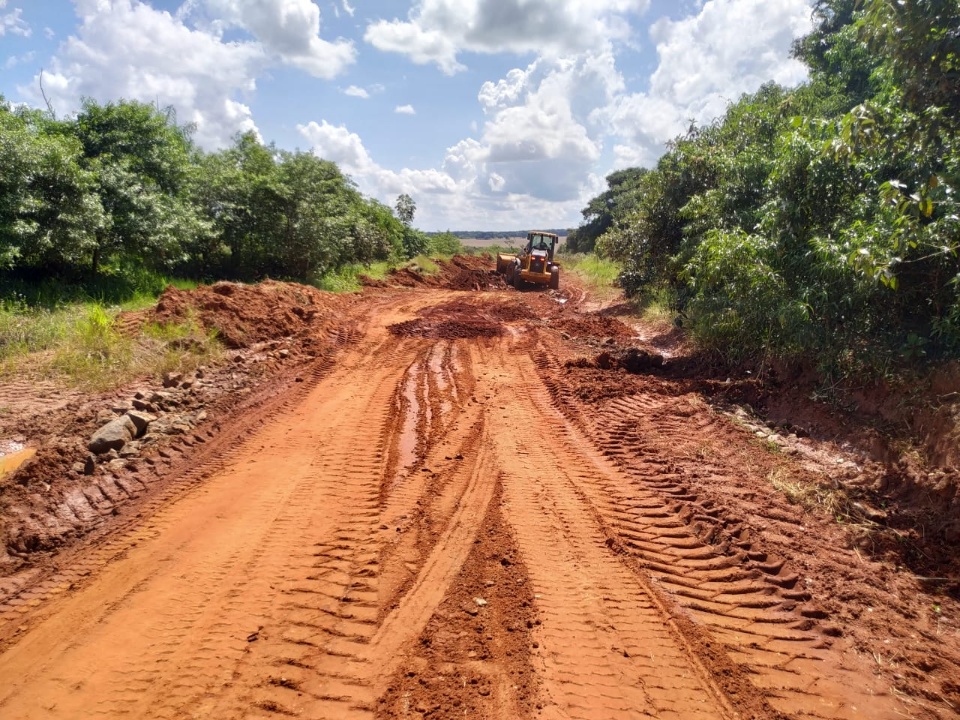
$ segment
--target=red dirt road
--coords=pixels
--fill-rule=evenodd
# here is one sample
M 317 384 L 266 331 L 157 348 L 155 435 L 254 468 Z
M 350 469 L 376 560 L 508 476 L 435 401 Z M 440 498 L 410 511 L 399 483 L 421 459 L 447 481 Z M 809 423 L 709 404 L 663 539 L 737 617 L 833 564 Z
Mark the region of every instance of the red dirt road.
M 373 291 L 351 311 L 352 341 L 309 390 L 234 444 L 203 481 L 148 509 L 99 555 L 95 541 L 70 556 L 90 559 L 67 583 L 43 586 L 0 617 L 0 717 L 5 719 L 90 718 L 584 718 L 864 718 L 950 717 L 949 701 L 906 699 L 878 669 L 875 658 L 837 630 L 822 607 L 834 590 L 788 552 L 793 530 L 808 521 L 772 507 L 737 477 L 766 474 L 762 450 L 697 398 L 636 391 L 589 405 L 563 384 L 564 341 L 529 309 L 528 295 L 420 289 Z M 715 501 L 691 488 L 693 466 L 727 489 L 731 508 L 767 529 L 769 543 L 753 528 L 723 520 Z

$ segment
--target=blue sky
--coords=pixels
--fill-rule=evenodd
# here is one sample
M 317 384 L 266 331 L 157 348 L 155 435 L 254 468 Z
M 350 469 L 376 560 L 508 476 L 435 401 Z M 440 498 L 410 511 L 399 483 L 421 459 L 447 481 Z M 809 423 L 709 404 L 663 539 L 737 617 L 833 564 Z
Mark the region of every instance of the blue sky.
M 585 202 L 604 188 L 604 176 L 616 168 L 654 163 L 668 141 L 694 122 L 705 123 L 720 115 L 728 102 L 770 80 L 793 86 L 805 79 L 804 67 L 789 57 L 790 42 L 810 29 L 810 0 L 353 0 L 0 0 L 0 92 L 8 101 L 43 106 L 38 84 L 42 68 L 45 93 L 60 116 L 75 112 L 83 96 L 105 102 L 123 97 L 176 106 L 180 120 L 196 124 L 195 141 L 209 150 L 227 146 L 238 131 L 252 130 L 282 148 L 307 150 L 337 162 L 364 192 L 392 205 L 399 193 L 411 194 L 418 206 L 415 224 L 424 229 L 511 229 L 576 226 Z

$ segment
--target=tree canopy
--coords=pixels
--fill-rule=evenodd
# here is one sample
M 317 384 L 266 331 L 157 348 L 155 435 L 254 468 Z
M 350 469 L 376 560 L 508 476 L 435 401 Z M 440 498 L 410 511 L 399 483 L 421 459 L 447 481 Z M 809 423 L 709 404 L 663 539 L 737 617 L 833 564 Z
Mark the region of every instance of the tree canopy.
M 922 357 L 956 356 L 960 349 L 960 215 L 960 6 L 955 0 L 871 1 L 821 0 L 814 5 L 814 30 L 795 44 L 794 53 L 810 67 L 809 82 L 790 90 L 770 84 L 730 105 L 724 117 L 674 139 L 654 168 L 625 170 L 608 177 L 608 190 L 590 202 L 575 236 L 585 246 L 595 238 L 598 252 L 623 262 L 622 285 L 630 295 L 669 288 L 681 317 L 703 346 L 733 360 L 817 363 L 823 373 L 881 372 Z
M 264 144 L 252 133 L 239 135 L 230 148 L 207 154 L 192 145 L 189 127 L 178 125 L 174 111 L 128 100 L 100 105 L 87 99 L 74 119 L 57 120 L 49 113 L 14 107 L 0 98 L 0 272 L 10 275 L 68 278 L 143 269 L 203 278 L 254 280 L 269 277 L 308 281 L 348 263 L 363 263 L 405 255 L 411 217 L 401 222 L 387 206 L 363 196 L 334 163 L 303 152 L 286 152 Z

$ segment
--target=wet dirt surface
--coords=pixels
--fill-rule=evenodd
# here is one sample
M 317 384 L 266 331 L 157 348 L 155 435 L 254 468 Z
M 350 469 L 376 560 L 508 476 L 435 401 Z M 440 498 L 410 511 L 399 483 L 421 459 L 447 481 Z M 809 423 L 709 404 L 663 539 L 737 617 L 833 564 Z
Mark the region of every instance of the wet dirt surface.
M 715 403 L 708 384 L 624 316 L 583 311 L 585 294 L 572 284 L 559 294 L 501 289 L 476 259 L 462 259 L 438 279 L 378 283 L 350 302 L 314 297 L 315 323 L 294 312 L 278 325 L 284 336 L 316 341 L 291 345 L 300 365 L 274 364 L 274 377 L 220 418 L 220 430 L 180 452 L 116 518 L 65 541 L 58 552 L 24 559 L 0 602 L 0 717 L 303 718 L 950 718 L 960 716 L 960 643 L 957 598 L 860 544 L 860 526 L 837 522 L 836 508 L 799 499 L 797 487 L 832 488 L 855 471 L 809 441 L 810 453 L 788 452 Z M 254 318 L 234 320 L 237 342 L 250 347 L 270 336 Z M 211 290 L 194 305 L 214 312 L 221 304 Z

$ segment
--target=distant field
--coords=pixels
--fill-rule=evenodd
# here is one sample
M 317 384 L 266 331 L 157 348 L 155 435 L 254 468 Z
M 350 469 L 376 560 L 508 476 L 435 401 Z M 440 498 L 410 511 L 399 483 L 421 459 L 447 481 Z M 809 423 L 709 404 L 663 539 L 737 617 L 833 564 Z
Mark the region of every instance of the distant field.
M 511 245 L 519 247 L 525 243 L 526 239 L 524 236 L 512 236 L 508 237 L 484 238 L 459 238 L 464 247 L 483 248 L 494 246 L 506 247 Z M 561 237 L 561 245 L 566 238 Z

